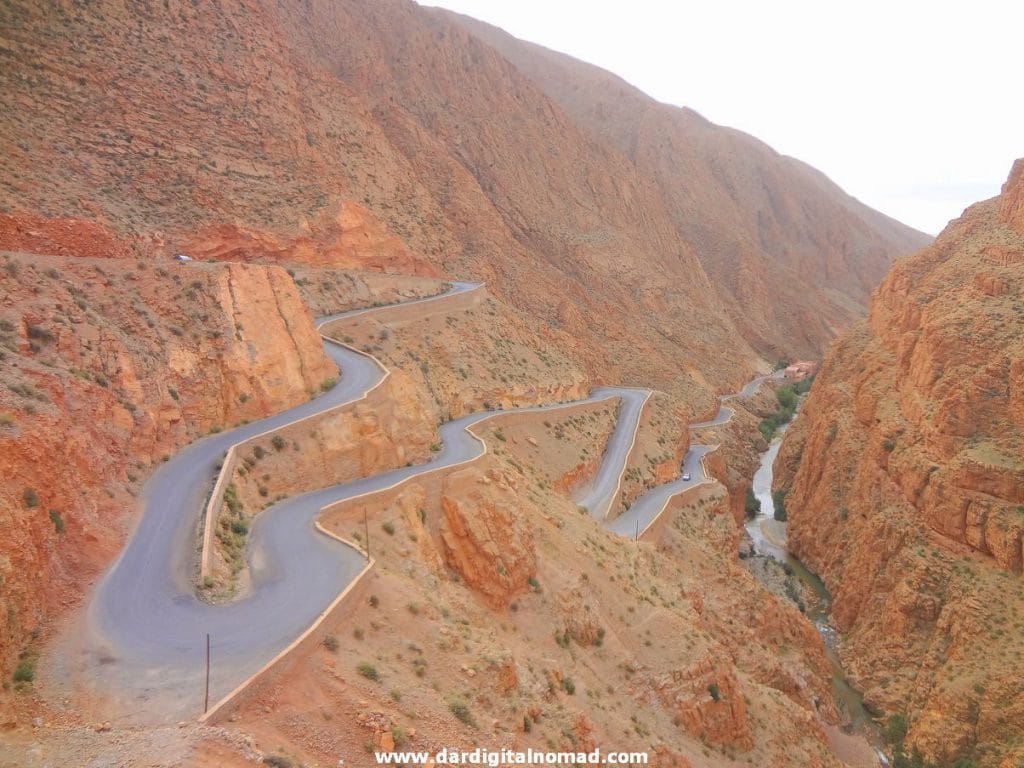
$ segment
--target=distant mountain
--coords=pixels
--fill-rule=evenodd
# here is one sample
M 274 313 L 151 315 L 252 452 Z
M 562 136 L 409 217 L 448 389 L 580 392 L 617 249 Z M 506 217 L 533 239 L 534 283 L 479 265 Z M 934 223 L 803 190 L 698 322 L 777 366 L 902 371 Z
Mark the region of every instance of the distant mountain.
M 779 154 L 748 134 L 712 124 L 692 110 L 661 104 L 611 73 L 559 53 L 517 39 L 496 28 L 467 17 L 438 12 L 458 22 L 500 51 L 596 139 L 617 149 L 641 175 L 652 180 L 680 239 L 691 248 L 716 288 L 725 309 L 746 339 L 765 355 L 799 352 L 815 356 L 839 328 L 861 313 L 864 304 L 896 253 L 912 251 L 930 242 L 930 238 L 856 201 L 811 166 Z
M 509 37 L 485 25 L 399 0 L 238 2 L 126 5 L 101 1 L 87 10 L 20 4 L 0 10 L 6 41 L 0 49 L 0 206 L 35 214 L 96 219 L 165 249 L 187 246 L 224 258 L 274 258 L 264 243 L 290 242 L 301 235 L 321 244 L 341 203 L 364 206 L 399 259 L 367 259 L 366 267 L 399 269 L 427 261 L 451 275 L 487 279 L 499 295 L 542 319 L 597 378 L 657 386 L 706 408 L 710 392 L 739 382 L 765 359 L 819 353 L 839 329 L 861 313 L 868 292 L 893 256 L 926 243 L 926 237 L 858 204 L 819 174 L 738 132 L 714 126 L 690 111 L 660 105 L 606 72 Z

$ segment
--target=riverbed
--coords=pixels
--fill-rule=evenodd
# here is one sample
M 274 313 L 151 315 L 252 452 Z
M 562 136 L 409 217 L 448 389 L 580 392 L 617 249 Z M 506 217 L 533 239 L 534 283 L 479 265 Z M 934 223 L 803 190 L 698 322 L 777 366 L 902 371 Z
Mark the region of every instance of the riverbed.
M 753 492 L 760 504 L 760 512 L 746 523 L 746 530 L 753 547 L 753 554 L 748 560 L 767 558 L 777 561 L 792 579 L 784 595 L 797 604 L 817 629 L 823 640 L 825 651 L 833 670 L 832 690 L 844 722 L 842 732 L 849 735 L 833 743 L 841 757 L 851 765 L 888 765 L 881 747 L 881 736 L 878 726 L 864 707 L 861 694 L 847 681 L 837 650 L 838 635 L 830 620 L 831 598 L 822 581 L 787 550 L 786 523 L 775 520 L 772 494 L 773 464 L 780 448 L 785 425 L 762 455 L 753 479 Z M 755 575 L 766 572 L 764 568 L 751 567 Z

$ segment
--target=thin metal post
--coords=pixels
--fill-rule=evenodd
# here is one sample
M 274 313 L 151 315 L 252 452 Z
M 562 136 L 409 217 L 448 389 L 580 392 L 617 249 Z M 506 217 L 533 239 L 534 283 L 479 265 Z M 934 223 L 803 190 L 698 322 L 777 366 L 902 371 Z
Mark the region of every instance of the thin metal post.
M 369 535 L 368 522 L 367 511 L 364 507 L 364 527 L 366 543 L 366 551 L 367 559 L 370 560 L 370 539 Z
M 206 633 L 206 676 L 205 691 L 204 714 L 208 712 L 209 702 L 210 674 L 210 634 Z

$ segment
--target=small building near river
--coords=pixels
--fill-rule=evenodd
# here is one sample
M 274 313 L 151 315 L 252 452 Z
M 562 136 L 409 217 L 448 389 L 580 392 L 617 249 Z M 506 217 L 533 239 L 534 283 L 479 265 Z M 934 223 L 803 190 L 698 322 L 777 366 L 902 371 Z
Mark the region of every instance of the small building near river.
M 784 371 L 784 378 L 788 380 L 793 380 L 798 381 L 813 376 L 817 373 L 818 365 L 817 361 L 811 361 L 801 360 L 793 363 L 786 367 Z

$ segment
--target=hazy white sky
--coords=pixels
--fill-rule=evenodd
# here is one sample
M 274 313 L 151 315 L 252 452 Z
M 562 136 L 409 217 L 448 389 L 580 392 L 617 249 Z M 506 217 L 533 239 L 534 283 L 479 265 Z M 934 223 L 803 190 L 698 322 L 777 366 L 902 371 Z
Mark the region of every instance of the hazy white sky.
M 960 2 L 905 0 L 705 0 L 701 2 L 572 0 L 424 0 L 492 23 L 519 37 L 609 69 L 662 102 L 691 107 L 712 121 L 746 131 L 780 151 L 812 164 L 862 201 L 916 228 L 934 234 L 969 204 L 998 193 L 1015 157 L 1024 156 L 1024 4 L 1018 0 L 964 0 Z

